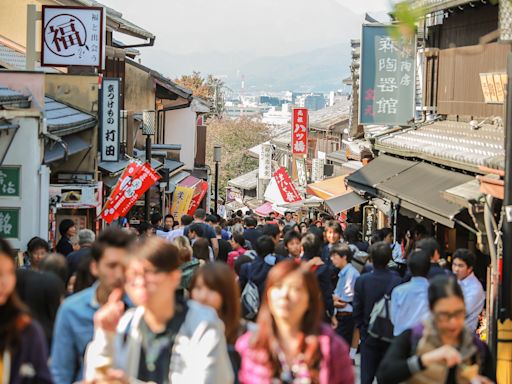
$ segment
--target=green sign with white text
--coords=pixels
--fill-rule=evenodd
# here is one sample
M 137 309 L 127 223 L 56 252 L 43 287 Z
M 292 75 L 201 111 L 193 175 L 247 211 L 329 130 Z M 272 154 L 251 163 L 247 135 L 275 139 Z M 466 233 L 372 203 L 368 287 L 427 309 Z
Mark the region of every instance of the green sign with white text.
M 4 196 L 7 197 L 20 197 L 20 167 L 0 167 L 0 197 Z
M 19 220 L 20 208 L 4 208 L 0 207 L 0 238 L 19 238 Z

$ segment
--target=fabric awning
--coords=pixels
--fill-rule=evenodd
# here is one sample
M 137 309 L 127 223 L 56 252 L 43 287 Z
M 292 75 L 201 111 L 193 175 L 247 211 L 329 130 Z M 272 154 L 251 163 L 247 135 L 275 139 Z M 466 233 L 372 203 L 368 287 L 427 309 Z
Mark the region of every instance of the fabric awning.
M 264 217 L 268 216 L 271 212 L 274 212 L 274 210 L 271 202 L 266 202 L 265 203 L 254 210 L 255 213 L 260 216 Z
M 464 209 L 461 206 L 445 200 L 442 196 L 442 192 L 465 183 L 475 178 L 461 173 L 446 170 L 426 163 L 415 163 L 414 166 L 393 177 L 377 185 L 379 192 L 396 204 L 404 208 L 417 213 L 427 218 L 451 228 L 454 227 L 454 217 Z
M 317 182 L 308 185 L 306 190 L 308 194 L 314 195 L 321 198 L 325 200 L 347 193 L 350 191 L 345 185 L 345 181 L 346 175 L 342 176 L 334 177 Z
M 83 151 L 91 148 L 91 145 L 81 138 L 76 134 L 62 137 L 63 144 L 67 147 L 67 155 L 71 156 Z M 44 159 L 44 163 L 47 164 L 60 160 L 64 159 L 66 155 L 66 151 L 64 150 L 64 146 L 56 142 L 53 141 L 46 145 L 45 144 Z
M 324 201 L 329 209 L 335 214 L 340 213 L 355 207 L 367 202 L 367 200 L 360 197 L 357 193 L 353 192 L 350 192 Z
M 410 168 L 416 164 L 417 162 L 405 160 L 398 158 L 385 155 L 381 155 L 357 171 L 345 177 L 349 186 L 356 190 L 362 190 L 370 193 L 376 196 L 377 192 L 375 187 L 379 184 L 400 173 Z

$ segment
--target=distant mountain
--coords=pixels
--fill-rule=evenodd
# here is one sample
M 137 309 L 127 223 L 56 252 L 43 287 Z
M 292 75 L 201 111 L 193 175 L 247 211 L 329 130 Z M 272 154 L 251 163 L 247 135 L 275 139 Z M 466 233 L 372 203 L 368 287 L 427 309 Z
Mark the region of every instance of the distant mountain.
M 232 52 L 228 53 L 212 52 L 204 52 L 179 55 L 156 49 L 148 49 L 143 52 L 144 63 L 153 67 L 168 76 L 175 78 L 183 74 L 189 74 L 194 70 L 199 71 L 203 74 L 213 74 L 222 78 L 233 91 L 240 89 L 241 75 L 245 76 L 245 88 L 248 93 L 263 91 L 272 91 L 276 92 L 288 90 L 301 91 L 327 91 L 341 88 L 341 80 L 348 75 L 351 55 L 349 42 L 347 43 L 334 45 L 309 51 L 282 56 L 263 57 L 259 58 L 249 52 Z

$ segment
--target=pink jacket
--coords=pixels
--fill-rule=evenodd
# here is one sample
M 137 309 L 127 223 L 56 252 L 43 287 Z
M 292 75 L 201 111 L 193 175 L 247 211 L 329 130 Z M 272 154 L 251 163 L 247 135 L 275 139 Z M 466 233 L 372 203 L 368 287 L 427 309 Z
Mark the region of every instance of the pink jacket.
M 320 365 L 320 384 L 352 384 L 355 382 L 353 365 L 349 356 L 349 348 L 345 341 L 340 337 L 327 325 L 322 325 L 321 331 L 319 337 L 320 347 L 322 358 Z M 264 384 L 271 383 L 272 379 L 272 374 L 269 368 L 260 362 L 266 360 L 263 355 L 266 352 L 258 352 L 251 350 L 250 344 L 250 340 L 253 335 L 250 331 L 241 336 L 238 340 L 235 347 L 241 357 L 241 366 L 238 375 L 241 384 Z

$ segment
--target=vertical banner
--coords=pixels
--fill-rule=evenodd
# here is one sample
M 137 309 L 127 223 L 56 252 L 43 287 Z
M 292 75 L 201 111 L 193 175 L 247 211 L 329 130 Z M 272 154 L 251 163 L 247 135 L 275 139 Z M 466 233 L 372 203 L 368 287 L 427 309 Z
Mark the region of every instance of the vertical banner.
M 312 182 L 315 182 L 323 180 L 324 174 L 324 161 L 325 160 L 316 158 L 312 160 L 312 177 L 311 175 Z
M 367 205 L 363 207 L 363 221 L 362 232 L 364 241 L 370 241 L 372 235 L 377 228 L 378 212 L 377 208 L 371 205 Z
M 101 90 L 100 129 L 100 141 L 101 161 L 108 162 L 114 162 L 119 161 L 120 153 L 120 85 L 121 79 L 117 78 L 103 78 L 103 82 Z
M 290 203 L 302 200 L 300 195 L 294 185 L 292 181 L 285 168 L 281 166 L 274 174 L 274 178 L 277 184 L 279 190 L 283 199 L 286 203 Z
M 380 124 L 385 125 L 410 125 L 415 116 L 416 58 L 416 37 L 403 37 L 395 40 L 394 36 L 399 36 L 399 26 L 381 25 L 363 25 L 361 49 L 361 60 L 359 124 L 366 125 Z
M 204 181 L 200 181 L 195 187 L 195 190 L 194 195 L 191 201 L 187 214 L 192 216 L 195 212 L 196 211 L 207 192 L 208 188 L 208 183 Z
M 303 158 L 295 158 L 296 167 L 297 171 L 298 183 L 301 186 L 306 186 L 307 184 L 307 179 L 306 166 L 305 159 Z
M 175 190 L 173 196 L 173 201 L 171 211 L 171 213 L 176 220 L 180 221 L 182 216 L 188 212 L 192 199 L 194 194 L 195 188 L 178 185 Z
M 258 175 L 259 179 L 270 180 L 272 176 L 272 169 L 271 165 L 272 157 L 272 145 L 269 143 L 262 143 L 261 146 L 261 150 L 259 156 L 259 170 Z
M 294 108 L 292 114 L 292 155 L 307 155 L 308 133 L 308 108 Z

